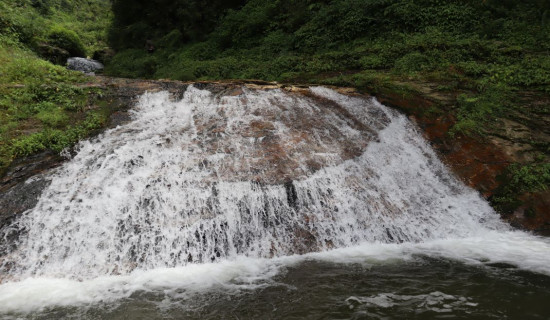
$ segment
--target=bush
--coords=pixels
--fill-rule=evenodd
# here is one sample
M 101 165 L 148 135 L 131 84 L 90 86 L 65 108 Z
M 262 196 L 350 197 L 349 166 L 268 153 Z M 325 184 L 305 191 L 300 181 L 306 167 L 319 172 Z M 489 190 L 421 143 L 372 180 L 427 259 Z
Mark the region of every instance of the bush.
M 431 69 L 432 64 L 429 57 L 419 52 L 411 52 L 396 61 L 394 66 L 396 71 L 404 73 L 411 73 Z
M 359 62 L 361 66 L 362 69 L 376 69 L 385 67 L 383 59 L 378 55 L 372 54 L 368 54 L 360 58 Z
M 72 56 L 85 57 L 85 48 L 81 41 L 79 36 L 75 32 L 56 25 L 50 29 L 48 33 L 47 38 L 48 43 L 60 48 L 67 50 Z
M 122 77 L 139 78 L 151 78 L 156 74 L 158 62 L 155 55 L 147 53 L 144 49 L 129 49 L 131 50 L 126 50 L 114 56 L 106 68 L 105 73 L 116 74 Z
M 509 169 L 511 180 L 512 185 L 515 185 L 520 191 L 533 192 L 539 191 L 543 191 L 548 189 L 550 185 L 550 163 L 539 163 L 535 164 L 521 166 L 517 165 L 512 165 Z
M 511 164 L 499 178 L 504 182 L 490 199 L 491 202 L 498 211 L 507 214 L 513 213 L 517 208 L 523 204 L 519 197 L 523 194 L 527 192 L 533 193 L 542 192 L 550 188 L 550 163 L 546 162 L 537 162 L 523 165 L 517 164 Z M 525 212 L 528 217 L 533 215 L 535 211 Z
M 168 48 L 175 48 L 181 46 L 182 43 L 184 38 L 182 33 L 178 29 L 174 29 L 163 37 L 158 41 L 158 45 L 159 47 Z

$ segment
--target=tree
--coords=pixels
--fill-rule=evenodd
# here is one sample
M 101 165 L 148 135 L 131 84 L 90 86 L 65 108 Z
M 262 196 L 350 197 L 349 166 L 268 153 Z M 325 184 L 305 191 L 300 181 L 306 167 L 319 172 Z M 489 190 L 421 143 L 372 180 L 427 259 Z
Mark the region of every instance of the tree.
M 146 39 L 159 39 L 177 30 L 181 36 L 181 42 L 196 41 L 202 39 L 213 30 L 218 20 L 228 9 L 242 6 L 247 1 L 243 0 L 210 0 L 206 1 L 196 0 L 113 0 L 114 21 L 110 34 L 110 40 L 115 48 L 142 47 Z

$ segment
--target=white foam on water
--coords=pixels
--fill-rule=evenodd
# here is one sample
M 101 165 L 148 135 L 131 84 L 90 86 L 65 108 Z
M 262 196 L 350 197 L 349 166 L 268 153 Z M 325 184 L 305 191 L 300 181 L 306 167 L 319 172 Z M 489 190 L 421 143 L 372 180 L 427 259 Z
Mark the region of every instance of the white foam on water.
M 448 313 L 454 310 L 466 307 L 473 307 L 477 306 L 477 303 L 471 301 L 471 299 L 464 297 L 450 295 L 437 291 L 426 294 L 414 295 L 401 295 L 390 293 L 383 293 L 372 296 L 364 297 L 351 296 L 346 301 L 351 309 L 390 308 L 397 306 L 413 306 L 417 312 L 422 311 L 433 311 L 439 313 Z
M 243 88 L 243 93 L 236 96 L 217 96 L 207 91 L 189 87 L 181 101 L 171 101 L 167 93 L 144 94 L 136 107 L 131 122 L 107 131 L 97 138 L 82 142 L 75 157 L 50 174 L 51 185 L 45 189 L 36 207 L 22 215 L 10 226 L 0 232 L 6 240 L 10 234 L 19 233 L 17 242 L 2 244 L 8 253 L 0 260 L 3 282 L 0 286 L 0 313 L 35 311 L 54 306 L 74 306 L 113 302 L 141 291 L 172 293 L 181 288 L 190 294 L 218 287 L 233 290 L 249 290 L 272 284 L 272 278 L 285 268 L 309 260 L 343 263 L 390 263 L 411 259 L 416 255 L 441 257 L 474 264 L 505 262 L 523 269 L 550 275 L 550 242 L 546 239 L 510 230 L 477 192 L 465 186 L 448 171 L 418 131 L 405 117 L 372 99 L 345 96 L 325 88 L 312 88 L 310 98 L 278 90 L 259 91 Z M 292 124 L 296 122 L 315 125 L 305 131 Z M 265 164 L 265 159 L 277 159 L 283 153 L 284 159 Z M 279 179 L 278 172 L 292 180 Z M 346 152 L 359 156 L 344 158 Z M 319 98 L 334 104 L 323 105 Z
M 184 291 L 187 296 L 215 288 L 233 291 L 238 290 L 252 290 L 271 285 L 278 285 L 271 279 L 287 268 L 308 261 L 317 261 L 344 264 L 391 264 L 414 259 L 415 255 L 452 259 L 460 263 L 479 265 L 498 262 L 511 264 L 523 269 L 550 275 L 550 242 L 547 238 L 537 237 L 521 232 L 489 232 L 485 235 L 471 238 L 436 240 L 422 243 L 376 244 L 370 243 L 322 252 L 271 258 L 260 258 L 238 257 L 233 259 L 214 263 L 192 264 L 183 267 L 146 270 L 137 270 L 128 275 L 118 276 L 103 276 L 88 280 L 81 281 L 64 278 L 28 278 L 18 282 L 10 282 L 0 285 L 0 313 L 23 313 L 36 311 L 55 306 L 86 306 L 102 303 L 112 303 L 138 292 L 161 292 L 169 296 L 173 293 Z M 381 297 L 371 297 L 362 302 L 374 303 L 370 298 L 382 299 Z M 389 296 L 384 299 L 399 300 L 401 299 Z

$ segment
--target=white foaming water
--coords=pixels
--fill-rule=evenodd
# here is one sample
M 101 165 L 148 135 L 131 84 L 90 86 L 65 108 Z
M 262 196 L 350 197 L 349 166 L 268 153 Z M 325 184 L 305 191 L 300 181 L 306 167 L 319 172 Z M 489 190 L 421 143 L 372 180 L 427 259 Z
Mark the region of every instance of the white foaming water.
M 520 232 L 502 232 L 490 231 L 484 235 L 470 238 L 436 240 L 419 243 L 386 244 L 376 243 L 367 243 L 351 247 L 300 255 L 285 256 L 274 258 L 251 258 L 242 256 L 219 262 L 199 264 L 191 264 L 181 267 L 146 270 L 136 270 L 127 275 L 111 276 L 102 276 L 88 280 L 81 281 L 64 278 L 40 277 L 31 277 L 18 282 L 10 282 L 0 285 L 0 313 L 27 313 L 53 306 L 88 306 L 99 303 L 108 305 L 142 291 L 162 292 L 168 296 L 179 299 L 211 289 L 222 289 L 231 292 L 253 290 L 275 284 L 271 279 L 285 269 L 307 261 L 316 261 L 346 264 L 359 263 L 369 265 L 395 263 L 412 259 L 416 255 L 455 259 L 467 264 L 480 265 L 487 263 L 510 263 L 524 269 L 550 275 L 550 267 L 548 255 L 550 248 L 550 241 Z M 432 298 L 432 294 L 424 296 L 415 296 L 411 299 L 428 300 Z M 391 303 L 399 303 L 402 297 L 391 297 Z M 361 303 L 374 302 L 366 298 L 359 298 Z
M 484 261 L 507 262 L 532 271 L 550 274 L 550 244 L 548 240 L 519 232 L 511 232 L 478 194 L 461 183 L 450 174 L 414 127 L 405 117 L 371 99 L 344 96 L 325 88 L 312 88 L 307 96 L 277 90 L 261 91 L 246 89 L 234 97 L 189 87 L 181 101 L 170 101 L 168 93 L 145 94 L 135 109 L 132 121 L 106 132 L 98 138 L 80 143 L 78 155 L 50 175 L 52 183 L 44 192 L 36 207 L 23 215 L 11 226 L 2 231 L 6 240 L 9 233 L 20 232 L 16 244 L 3 244 L 9 253 L 2 259 L 2 270 L 6 275 L 0 289 L 0 312 L 30 311 L 53 305 L 73 305 L 106 302 L 126 297 L 139 290 L 166 290 L 182 287 L 191 292 L 219 285 L 239 289 L 267 285 L 280 268 L 310 259 L 344 263 L 409 259 L 414 254 L 440 256 L 472 263 Z
M 417 312 L 420 310 L 428 310 L 440 313 L 447 313 L 462 307 L 465 306 L 477 306 L 476 302 L 471 302 L 469 298 L 455 296 L 436 291 L 428 294 L 414 295 L 400 295 L 389 293 L 384 293 L 368 297 L 349 297 L 346 301 L 351 309 L 361 309 L 367 307 L 392 308 L 397 305 L 414 305 Z

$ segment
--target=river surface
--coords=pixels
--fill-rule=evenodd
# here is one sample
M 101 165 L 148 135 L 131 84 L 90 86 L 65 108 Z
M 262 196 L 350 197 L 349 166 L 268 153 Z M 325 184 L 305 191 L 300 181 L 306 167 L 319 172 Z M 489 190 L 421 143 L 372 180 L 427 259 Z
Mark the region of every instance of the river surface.
M 550 239 L 514 230 L 505 224 L 478 193 L 464 185 L 448 171 L 414 125 L 406 117 L 370 98 L 344 95 L 321 86 L 294 92 L 279 89 L 261 90 L 244 86 L 211 92 L 190 86 L 182 97 L 172 97 L 166 92 L 144 94 L 132 112 L 132 120 L 80 144 L 74 157 L 47 175 L 48 184 L 36 205 L 0 231 L 0 318 L 11 319 L 464 319 L 550 319 Z
M 27 280 L 26 284 L 14 285 L 12 294 L 17 295 L 17 299 L 10 299 L 15 310 L 27 310 L 31 313 L 9 312 L 3 315 L 7 319 L 27 318 L 36 319 L 367 319 L 549 319 L 550 276 L 525 269 L 548 270 L 540 261 L 524 261 L 521 268 L 508 258 L 510 246 L 519 241 L 526 241 L 524 245 L 537 245 L 537 241 L 516 232 L 503 235 L 492 234 L 483 238 L 439 241 L 420 245 L 366 245 L 320 253 L 272 259 L 253 259 L 245 258 L 211 264 L 138 272 L 129 276 L 108 277 L 81 282 L 46 279 Z M 45 305 L 58 305 L 36 311 Z M 481 243 L 485 243 L 485 248 L 479 248 Z

